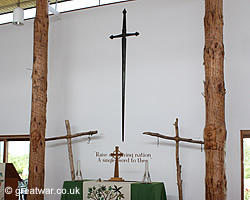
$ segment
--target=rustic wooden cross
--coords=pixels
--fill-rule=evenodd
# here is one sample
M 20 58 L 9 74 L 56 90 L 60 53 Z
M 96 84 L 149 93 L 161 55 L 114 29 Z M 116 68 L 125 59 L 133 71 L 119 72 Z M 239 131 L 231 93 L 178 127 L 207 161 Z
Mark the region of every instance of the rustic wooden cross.
M 69 158 L 70 165 L 71 175 L 72 180 L 75 180 L 75 173 L 74 166 L 73 155 L 71 139 L 74 138 L 82 136 L 87 135 L 91 136 L 98 133 L 98 131 L 90 131 L 81 133 L 71 134 L 71 130 L 69 120 L 65 120 L 66 127 L 67 131 L 67 135 L 65 136 L 54 137 L 50 138 L 46 138 L 45 141 L 50 141 L 63 139 L 67 139 L 68 148 Z
M 119 160 L 124 154 L 119 151 L 119 147 L 117 146 L 116 145 L 115 150 L 114 152 L 110 154 L 114 159 L 115 157 L 115 163 L 114 178 L 113 176 L 110 180 L 109 178 L 109 181 L 124 181 L 123 179 L 119 177 Z
M 179 160 L 179 142 L 185 142 L 199 144 L 203 145 L 205 143 L 202 141 L 185 138 L 183 138 L 179 137 L 178 120 L 178 118 L 176 118 L 176 120 L 174 124 L 173 124 L 175 127 L 175 131 L 176 135 L 175 137 L 162 135 L 163 134 L 148 132 L 144 132 L 143 134 L 152 136 L 165 139 L 168 140 L 174 140 L 176 143 L 176 159 L 177 177 L 177 182 L 178 188 L 179 200 L 183 200 L 182 187 L 182 182 L 183 180 L 181 178 L 181 166 Z

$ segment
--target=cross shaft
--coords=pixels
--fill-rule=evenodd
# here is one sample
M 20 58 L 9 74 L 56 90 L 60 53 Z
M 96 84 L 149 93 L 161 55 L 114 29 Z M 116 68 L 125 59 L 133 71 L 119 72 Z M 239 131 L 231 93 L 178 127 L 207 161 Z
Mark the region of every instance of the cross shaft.
M 144 132 L 143 134 L 152 136 L 165 139 L 168 140 L 174 140 L 176 143 L 176 159 L 177 177 L 177 182 L 178 188 L 179 200 L 183 200 L 182 184 L 183 180 L 181 178 L 181 167 L 179 157 L 179 142 L 183 142 L 194 143 L 203 145 L 204 143 L 204 141 L 196 140 L 185 138 L 183 138 L 179 137 L 178 119 L 177 117 L 176 120 L 174 124 L 173 124 L 175 127 L 175 131 L 176 135 L 175 137 L 162 135 L 163 134 L 148 132 Z
M 72 180 L 75 180 L 75 173 L 74 166 L 73 155 L 71 139 L 74 138 L 86 135 L 93 135 L 98 133 L 98 131 L 92 131 L 80 133 L 74 134 L 72 136 L 71 131 L 71 129 L 69 120 L 65 120 L 65 123 L 67 131 L 67 135 L 65 136 L 54 137 L 50 138 L 46 138 L 45 141 L 51 141 L 63 139 L 67 139 L 68 150 L 69 156 L 70 167 L 71 175 Z

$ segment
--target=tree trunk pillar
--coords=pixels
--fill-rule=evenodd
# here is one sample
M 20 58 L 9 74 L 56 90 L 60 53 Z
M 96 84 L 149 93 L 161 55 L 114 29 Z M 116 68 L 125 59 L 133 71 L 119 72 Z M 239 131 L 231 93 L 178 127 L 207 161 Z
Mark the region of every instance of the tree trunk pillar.
M 227 194 L 227 185 L 225 167 L 225 155 L 226 137 L 225 114 L 225 96 L 224 73 L 224 56 L 223 33 L 223 0 L 205 0 L 205 16 L 204 20 L 205 34 L 204 61 L 205 69 L 205 79 L 204 83 L 206 111 L 206 121 L 204 131 L 205 152 L 206 160 L 206 175 L 205 180 L 206 200 L 226 200 Z
M 32 86 L 32 100 L 31 111 L 30 134 L 30 153 L 29 170 L 29 174 L 28 189 L 44 189 L 44 172 L 45 150 L 45 142 L 46 120 L 47 93 L 47 76 L 48 68 L 47 64 L 48 50 L 48 29 L 49 25 L 48 12 L 48 0 L 36 0 L 36 17 L 34 23 L 34 36 L 33 59 Z M 28 194 L 28 200 L 44 200 L 44 195 L 42 194 Z

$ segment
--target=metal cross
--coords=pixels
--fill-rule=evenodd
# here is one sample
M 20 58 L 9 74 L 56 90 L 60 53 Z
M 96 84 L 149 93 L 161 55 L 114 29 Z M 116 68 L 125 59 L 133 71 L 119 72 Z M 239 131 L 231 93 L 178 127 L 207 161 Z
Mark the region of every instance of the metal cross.
M 126 38 L 130 36 L 138 36 L 139 34 L 138 32 L 132 33 L 127 33 L 126 26 L 126 14 L 127 12 L 125 8 L 123 11 L 123 22 L 122 33 L 118 35 L 112 35 L 111 34 L 110 39 L 118 38 L 122 38 L 122 142 L 124 142 L 124 138 L 125 120 L 125 92 L 126 74 Z

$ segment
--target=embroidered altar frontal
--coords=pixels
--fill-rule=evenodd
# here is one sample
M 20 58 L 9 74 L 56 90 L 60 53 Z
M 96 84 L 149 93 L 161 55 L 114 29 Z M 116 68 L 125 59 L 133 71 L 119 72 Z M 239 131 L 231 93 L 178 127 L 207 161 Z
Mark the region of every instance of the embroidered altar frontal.
M 161 182 L 154 182 L 151 184 L 144 184 L 137 182 L 122 182 L 104 181 L 100 182 L 92 181 L 65 181 L 63 185 L 64 193 L 61 197 L 61 200 L 101 200 L 167 200 L 166 195 L 164 184 Z M 74 194 L 72 191 L 78 189 L 79 193 Z
M 115 199 L 113 200 L 120 199 L 126 199 L 131 200 L 131 184 L 134 182 L 113 182 L 109 181 L 101 182 L 91 181 L 87 181 L 83 183 L 83 200 L 87 200 L 92 199 L 97 200 L 111 199 L 109 200 Z

